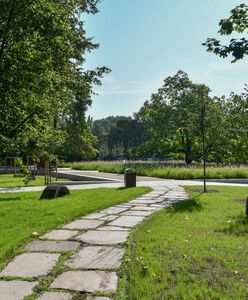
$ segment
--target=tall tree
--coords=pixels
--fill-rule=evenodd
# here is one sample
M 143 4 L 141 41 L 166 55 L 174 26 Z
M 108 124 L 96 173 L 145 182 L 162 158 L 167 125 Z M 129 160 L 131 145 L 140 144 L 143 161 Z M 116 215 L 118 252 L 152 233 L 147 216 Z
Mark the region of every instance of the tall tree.
M 209 95 L 210 89 L 206 86 L 202 84 L 196 84 L 191 81 L 185 72 L 180 71 L 174 76 L 170 76 L 164 80 L 164 85 L 159 89 L 157 93 L 151 96 L 151 100 L 146 102 L 140 111 L 140 116 L 146 123 L 147 129 L 150 135 L 151 139 L 145 146 L 150 145 L 147 150 L 151 149 L 154 156 L 162 158 L 167 157 L 182 158 L 182 154 L 186 164 L 190 164 L 194 160 L 199 161 L 203 159 L 202 143 L 203 131 L 205 136 L 204 147 L 208 158 L 210 154 L 215 155 L 220 151 L 222 137 L 220 133 L 222 129 L 223 116 L 221 99 L 215 98 L 212 99 Z M 203 103 L 205 103 L 204 116 L 204 127 L 202 121 Z M 215 139 L 218 132 L 219 138 Z
M 227 100 L 227 113 L 226 111 L 227 119 L 227 123 L 229 135 L 229 149 L 231 158 L 233 162 L 238 163 L 248 163 L 248 122 L 247 124 L 248 116 L 248 88 L 246 87 L 245 91 L 240 95 L 233 93 L 230 96 Z
M 3 151 L 19 151 L 25 149 L 30 151 L 39 149 L 39 145 L 49 151 L 56 138 L 57 134 L 61 137 L 59 130 L 63 122 L 63 116 L 67 116 L 71 111 L 71 104 L 80 100 L 86 109 L 90 102 L 90 95 L 93 83 L 99 84 L 99 79 L 107 69 L 101 68 L 91 71 L 84 70 L 85 52 L 99 47 L 87 37 L 81 17 L 82 13 L 96 13 L 98 0 L 70 0 L 66 1 L 58 0 L 28 0 L 24 1 L 10 0 L 0 0 L 0 115 L 0 144 Z

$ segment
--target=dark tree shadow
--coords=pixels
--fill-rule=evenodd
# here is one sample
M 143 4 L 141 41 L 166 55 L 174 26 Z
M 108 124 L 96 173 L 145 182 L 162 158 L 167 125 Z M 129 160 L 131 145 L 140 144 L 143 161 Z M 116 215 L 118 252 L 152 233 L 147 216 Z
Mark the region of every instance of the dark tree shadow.
M 171 208 L 172 209 L 167 210 L 167 213 L 172 214 L 187 212 L 200 211 L 204 209 L 202 205 L 195 199 L 197 198 L 192 198 L 194 199 L 185 200 L 174 204 Z
M 0 203 L 2 201 L 17 201 L 22 199 L 19 197 L 1 197 L 0 199 Z

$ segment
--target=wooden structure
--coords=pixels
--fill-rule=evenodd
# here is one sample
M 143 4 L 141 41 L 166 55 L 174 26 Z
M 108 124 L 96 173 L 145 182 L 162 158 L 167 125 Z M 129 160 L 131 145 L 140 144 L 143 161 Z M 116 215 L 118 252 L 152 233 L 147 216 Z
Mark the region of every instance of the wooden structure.
M 13 173 L 15 178 L 16 174 L 17 176 L 16 160 L 17 159 L 21 157 L 10 156 L 6 156 L 5 159 L 5 173 L 9 172 L 8 171 L 8 160 L 10 163 L 10 169 Z
M 44 164 L 44 171 L 45 181 L 45 185 L 48 185 L 48 183 L 52 182 L 52 163 L 55 162 L 55 174 L 56 182 L 58 179 L 58 160 L 57 156 L 53 156 L 53 159 L 45 159 Z

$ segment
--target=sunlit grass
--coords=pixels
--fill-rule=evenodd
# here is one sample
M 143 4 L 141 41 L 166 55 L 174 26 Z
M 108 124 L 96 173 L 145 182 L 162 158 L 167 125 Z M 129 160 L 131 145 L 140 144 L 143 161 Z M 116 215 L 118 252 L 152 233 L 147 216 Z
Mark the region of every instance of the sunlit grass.
M 198 188 L 191 188 L 189 192 L 193 199 L 177 204 L 172 208 L 155 213 L 136 229 L 131 235 L 122 268 L 118 294 L 116 299 L 120 300 L 127 299 L 133 300 L 182 299 L 188 300 L 205 299 L 248 299 L 248 291 L 247 287 L 248 277 L 248 265 L 247 261 L 248 249 L 248 220 L 245 216 L 244 210 L 245 206 L 244 200 L 247 196 L 248 188 L 228 187 L 213 187 L 220 192 L 203 194 L 192 191 Z
M 35 177 L 37 179 L 33 180 L 29 180 L 27 184 L 25 184 L 25 177 L 23 176 L 18 176 L 14 177 L 13 174 L 0 174 L 0 188 L 10 187 L 14 187 L 33 186 L 41 186 L 45 184 L 45 181 L 44 176 L 39 175 Z M 68 181 L 68 179 L 58 179 L 58 181 Z M 52 178 L 52 182 L 55 182 L 56 180 L 53 176 Z
M 125 169 L 130 167 L 135 169 L 138 175 L 143 176 L 149 176 L 162 178 L 175 179 L 203 179 L 203 168 L 198 166 L 186 167 L 182 164 L 155 163 L 123 162 L 106 162 L 101 161 L 97 162 L 88 162 L 66 163 L 61 166 L 72 167 L 73 169 L 84 170 L 97 170 L 101 172 L 119 173 L 120 174 L 124 173 Z M 248 178 L 248 167 L 242 166 L 241 167 L 233 166 L 218 167 L 208 166 L 207 169 L 207 179 L 219 179 L 242 178 Z
M 32 232 L 37 232 L 41 234 L 53 228 L 94 211 L 127 201 L 149 191 L 149 188 L 131 188 L 129 189 L 98 189 L 71 191 L 71 195 L 51 200 L 39 200 L 41 193 L 39 192 L 11 193 L 0 193 L 0 268 L 9 259 L 21 250 L 21 246 L 31 239 Z

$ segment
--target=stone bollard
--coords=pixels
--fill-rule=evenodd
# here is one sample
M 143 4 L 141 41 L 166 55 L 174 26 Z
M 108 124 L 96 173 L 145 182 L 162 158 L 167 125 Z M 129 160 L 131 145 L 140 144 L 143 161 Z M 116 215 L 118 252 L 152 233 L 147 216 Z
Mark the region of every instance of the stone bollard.
M 130 169 L 126 169 L 124 173 L 124 179 L 125 187 L 127 188 L 132 187 L 136 187 L 136 171 L 134 169 L 128 168 Z

